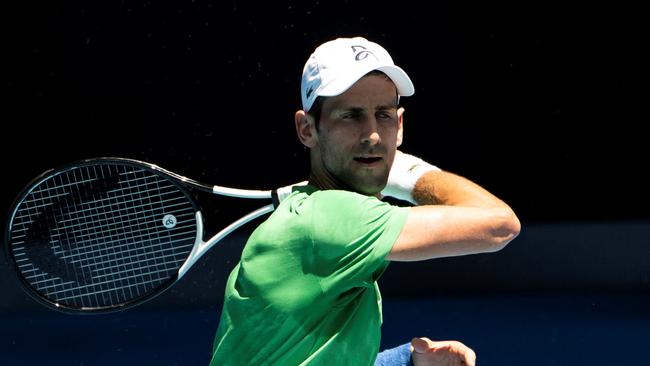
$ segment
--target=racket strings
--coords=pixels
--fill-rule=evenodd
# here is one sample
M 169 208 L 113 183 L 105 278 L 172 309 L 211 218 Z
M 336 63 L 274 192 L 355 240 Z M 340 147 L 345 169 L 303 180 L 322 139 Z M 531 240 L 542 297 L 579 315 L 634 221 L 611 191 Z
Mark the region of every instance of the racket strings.
M 138 297 L 165 282 L 174 275 L 191 249 L 197 236 L 194 219 L 194 208 L 183 193 L 165 179 L 142 169 L 120 165 L 106 165 L 80 168 L 59 174 L 43 182 L 32 191 L 15 215 L 15 233 L 13 251 L 18 265 L 29 283 L 48 297 L 75 307 L 101 307 L 119 304 Z M 42 250 L 53 250 L 59 269 L 53 270 L 55 265 L 39 259 Z M 172 228 L 163 227 L 162 218 L 168 214 L 173 215 L 178 224 Z M 145 251 L 146 246 L 156 247 Z M 41 239 L 49 236 L 47 243 Z
M 136 200 L 125 200 L 117 209 L 110 209 L 116 205 L 110 203 L 90 208 L 77 209 L 71 212 L 62 212 L 62 214 L 55 214 L 52 220 L 58 226 L 52 228 L 53 233 L 50 237 L 55 238 L 61 236 L 71 236 L 78 240 L 89 241 L 93 240 L 102 243 L 114 241 L 115 229 L 123 228 L 123 234 L 137 240 L 144 240 L 151 237 L 151 232 L 144 233 L 140 230 L 126 231 L 136 226 L 124 227 L 125 220 L 129 220 L 133 218 L 131 211 L 134 210 L 126 206 L 122 207 L 123 203 L 135 204 Z M 186 202 L 179 202 L 164 206 L 152 207 L 147 213 L 141 217 L 145 222 L 155 218 L 175 207 L 186 207 Z M 90 254 L 102 250 L 103 246 L 99 244 L 83 246 L 84 254 Z M 82 227 L 84 222 L 89 220 L 93 223 L 101 222 L 102 229 L 90 231 L 87 227 Z M 192 212 L 179 213 L 175 216 L 188 219 L 194 216 L 193 211 Z M 167 202 L 181 201 L 181 197 L 171 197 Z M 192 229 L 193 225 L 176 226 L 177 230 L 185 228 Z M 162 197 L 177 192 L 162 192 L 158 195 Z M 64 259 L 74 258 L 75 254 L 60 257 Z M 179 236 L 185 233 L 170 234 L 169 237 Z M 108 221 L 109 214 L 113 222 Z M 20 228 L 17 232 L 26 231 Z M 152 234 L 160 234 L 159 230 Z M 17 216 L 18 220 L 25 217 Z M 119 245 L 112 248 L 119 249 Z M 103 199 L 96 202 L 107 201 Z M 73 248 L 73 252 L 79 248 Z M 93 215 L 92 211 L 97 211 Z M 92 216 L 85 215 L 90 213 Z

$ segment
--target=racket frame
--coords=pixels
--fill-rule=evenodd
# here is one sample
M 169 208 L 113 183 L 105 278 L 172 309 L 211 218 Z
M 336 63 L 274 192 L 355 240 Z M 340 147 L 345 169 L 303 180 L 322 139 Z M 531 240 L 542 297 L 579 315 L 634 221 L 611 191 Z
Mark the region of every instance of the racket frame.
M 167 170 L 157 165 L 133 159 L 114 157 L 99 157 L 76 161 L 45 171 L 29 182 L 16 197 L 10 209 L 4 232 L 4 250 L 8 259 L 9 265 L 21 284 L 24 291 L 31 297 L 46 307 L 70 314 L 108 313 L 123 310 L 146 302 L 163 293 L 175 283 L 209 250 L 217 243 L 238 228 L 255 219 L 274 210 L 282 199 L 291 193 L 293 186 L 306 185 L 307 181 L 273 190 L 255 190 L 239 189 L 214 185 L 208 185 Z M 192 249 L 179 269 L 177 273 L 151 291 L 141 296 L 111 307 L 81 307 L 77 308 L 68 306 L 49 299 L 40 292 L 25 279 L 18 267 L 11 245 L 11 230 L 18 208 L 28 195 L 44 181 L 54 176 L 87 166 L 93 166 L 97 164 L 112 164 L 129 165 L 138 167 L 166 177 L 187 197 L 195 212 L 196 226 L 196 238 Z M 248 213 L 224 228 L 207 240 L 203 241 L 204 233 L 203 219 L 200 207 L 191 193 L 191 189 L 195 189 L 212 194 L 238 198 L 257 199 L 267 199 L 273 202 Z

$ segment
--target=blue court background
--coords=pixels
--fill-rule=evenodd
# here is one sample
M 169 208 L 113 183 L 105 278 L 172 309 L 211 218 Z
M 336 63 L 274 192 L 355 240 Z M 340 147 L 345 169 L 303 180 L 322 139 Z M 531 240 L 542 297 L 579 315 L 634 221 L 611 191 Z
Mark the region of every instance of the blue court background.
M 479 365 L 523 365 L 540 366 L 563 365 L 645 365 L 650 319 L 647 311 L 650 300 L 647 295 L 601 294 L 573 295 L 559 294 L 464 297 L 441 297 L 425 299 L 386 299 L 384 307 L 385 322 L 383 343 L 388 346 L 404 343 L 410 335 L 425 334 L 433 338 L 462 340 L 477 352 Z M 215 307 L 184 308 L 172 307 L 155 310 L 143 308 L 118 314 L 88 317 L 75 317 L 38 313 L 19 314 L 3 318 L 0 352 L 2 365 L 207 365 L 210 357 L 211 343 L 218 317 Z
M 382 331 L 382 348 L 390 348 L 406 342 L 413 336 L 427 336 L 433 339 L 458 339 L 477 351 L 479 365 L 583 365 L 600 366 L 642 364 L 648 361 L 645 351 L 650 340 L 650 293 L 648 289 L 650 225 L 643 223 L 627 223 L 614 225 L 532 225 L 514 242 L 500 253 L 443 259 L 417 263 L 392 263 L 380 281 L 383 294 L 384 323 Z M 138 307 L 111 314 L 74 316 L 45 309 L 22 292 L 4 266 L 0 278 L 4 301 L 0 307 L 0 362 L 4 365 L 113 365 L 117 364 L 204 365 L 209 361 L 212 342 L 217 325 L 227 273 L 237 257 L 247 232 L 244 228 L 205 256 L 178 284 L 158 297 Z M 543 251 L 533 251 L 537 246 L 546 246 Z M 604 255 L 614 245 L 618 250 Z M 548 235 L 559 235 L 555 240 Z
M 625 2 L 584 4 L 562 1 L 299 1 L 123 1 L 115 2 L 7 2 L 4 13 L 6 27 L 4 80 L 5 96 L 0 133 L 0 154 L 3 158 L 3 189 L 0 196 L 0 222 L 4 223 L 15 195 L 32 179 L 45 170 L 75 160 L 99 156 L 116 156 L 144 160 L 200 181 L 243 188 L 266 189 L 303 180 L 307 173 L 307 155 L 294 136 L 293 114 L 299 107 L 299 77 L 305 60 L 316 45 L 338 36 L 363 35 L 384 45 L 415 82 L 416 95 L 401 99 L 406 109 L 404 150 L 476 181 L 512 205 L 523 223 L 523 233 L 502 252 L 417 263 L 392 263 L 380 282 L 384 298 L 383 348 L 395 346 L 415 336 L 462 340 L 477 351 L 479 365 L 586 365 L 591 366 L 646 365 L 650 333 L 650 203 L 647 155 L 647 88 L 643 10 Z M 172 289 L 143 306 L 119 313 L 96 316 L 70 316 L 43 309 L 20 290 L 4 263 L 0 264 L 0 365 L 204 365 L 208 362 L 228 271 L 235 265 L 249 226 L 214 248 Z M 213 204 L 210 198 L 203 203 L 207 230 L 216 230 L 252 208 L 250 204 L 233 203 Z

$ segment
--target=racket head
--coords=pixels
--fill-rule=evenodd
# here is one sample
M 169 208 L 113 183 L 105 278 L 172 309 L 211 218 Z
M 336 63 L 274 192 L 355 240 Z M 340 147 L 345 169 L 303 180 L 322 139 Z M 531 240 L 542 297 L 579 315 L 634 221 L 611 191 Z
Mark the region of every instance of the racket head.
M 46 306 L 67 313 L 98 313 L 120 310 L 142 303 L 161 293 L 176 281 L 179 269 L 202 238 L 202 221 L 199 208 L 189 191 L 178 182 L 178 176 L 173 176 L 154 165 L 130 159 L 116 158 L 95 158 L 72 163 L 43 173 L 23 189 L 12 206 L 5 230 L 5 250 L 10 263 L 27 293 Z

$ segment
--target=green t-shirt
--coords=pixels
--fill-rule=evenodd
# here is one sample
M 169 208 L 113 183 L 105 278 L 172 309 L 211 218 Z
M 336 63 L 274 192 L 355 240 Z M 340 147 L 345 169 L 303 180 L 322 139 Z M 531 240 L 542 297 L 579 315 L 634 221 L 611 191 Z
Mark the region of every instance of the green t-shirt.
M 408 209 L 390 205 L 375 198 L 340 190 L 319 191 L 310 185 L 295 190 L 252 234 L 244 248 L 240 262 L 233 270 L 227 283 L 222 313 L 214 344 L 214 351 L 211 365 L 373 365 L 380 344 L 381 299 L 376 282 L 389 263 L 386 259 L 406 220 Z

